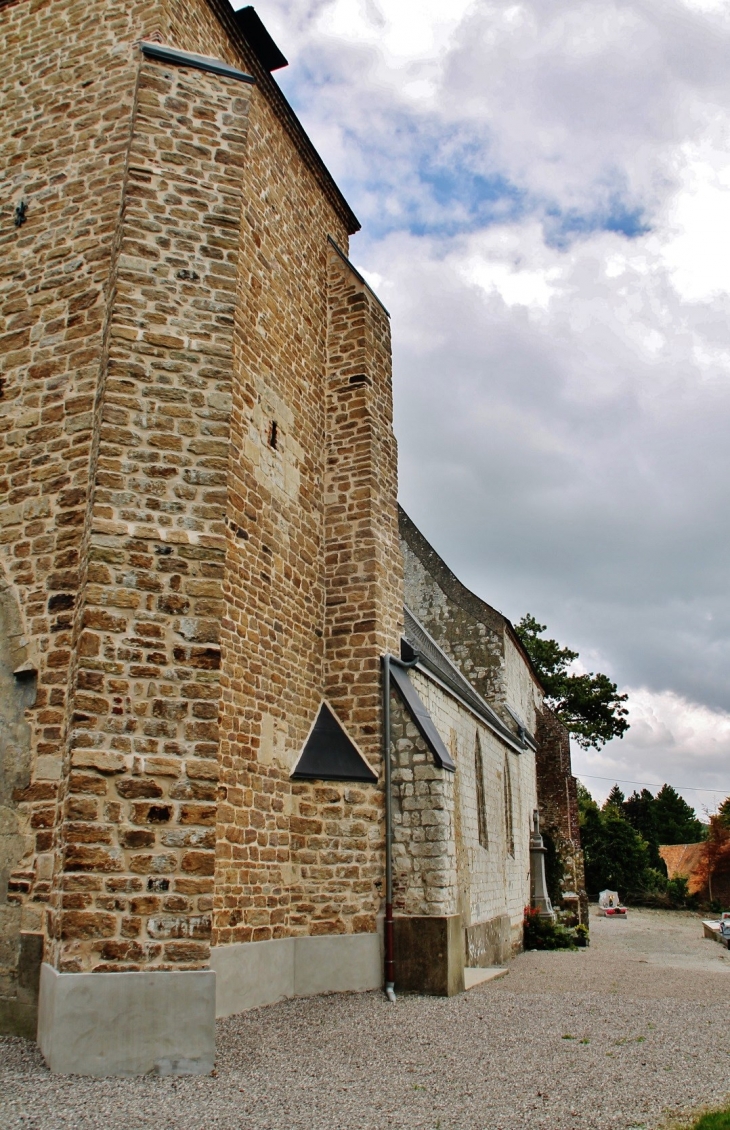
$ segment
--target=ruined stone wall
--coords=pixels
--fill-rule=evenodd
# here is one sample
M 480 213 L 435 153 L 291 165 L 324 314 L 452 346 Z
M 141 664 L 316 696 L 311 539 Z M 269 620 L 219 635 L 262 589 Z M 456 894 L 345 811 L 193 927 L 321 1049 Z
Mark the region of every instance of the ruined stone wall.
M 524 906 L 529 902 L 529 838 L 532 812 L 536 806 L 535 758 L 529 751 L 517 756 L 467 708 L 419 669 L 409 675 L 457 766 L 454 775 L 435 766 L 431 755 L 398 699 L 393 696 L 393 746 L 395 798 L 395 912 L 416 915 L 461 914 L 468 965 L 486 965 L 505 960 L 520 940 Z M 483 786 L 481 797 L 477 784 L 476 736 L 480 743 Z M 486 843 L 480 842 L 478 806 L 484 800 Z M 509 789 L 504 778 L 509 772 Z
M 424 538 L 405 513 L 400 510 L 401 547 L 404 559 L 405 603 L 453 662 L 459 667 L 475 688 L 490 703 L 501 702 L 503 695 L 503 672 L 504 658 L 502 617 L 467 591 Z
M 551 838 L 563 865 L 562 891 L 583 894 L 582 916 L 587 917 L 583 855 L 580 840 L 576 778 L 572 775 L 569 733 L 552 711 L 545 708 L 539 714 L 536 736 L 538 745 L 537 753 L 538 797 L 542 832 Z
M 508 727 L 516 732 L 516 723 L 506 707 L 512 708 L 530 732 L 534 731 L 536 712 L 542 701 L 542 691 L 510 624 L 501 614 L 472 593 L 458 580 L 404 512 L 399 510 L 401 545 L 404 558 L 405 602 L 440 647 L 462 672 L 478 692 L 497 712 Z

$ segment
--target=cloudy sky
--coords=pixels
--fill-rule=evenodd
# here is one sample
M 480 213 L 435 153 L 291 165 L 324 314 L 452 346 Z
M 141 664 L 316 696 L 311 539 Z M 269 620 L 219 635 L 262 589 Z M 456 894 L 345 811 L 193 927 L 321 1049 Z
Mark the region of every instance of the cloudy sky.
M 730 0 L 524 0 L 258 0 L 257 9 L 291 63 L 277 78 L 364 226 L 350 252 L 392 314 L 402 504 L 467 585 L 514 620 L 529 610 L 560 640 L 579 650 L 586 669 L 608 672 L 630 695 L 632 730 L 597 753 L 574 752 L 574 766 L 596 797 L 604 797 L 613 779 L 676 784 L 701 813 L 730 793 L 730 595 L 727 584 L 730 505 Z

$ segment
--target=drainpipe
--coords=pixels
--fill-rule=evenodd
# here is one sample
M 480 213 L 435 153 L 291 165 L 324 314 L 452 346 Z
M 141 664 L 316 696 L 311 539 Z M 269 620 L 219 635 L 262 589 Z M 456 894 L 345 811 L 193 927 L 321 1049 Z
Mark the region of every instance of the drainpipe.
M 418 661 L 418 657 L 406 662 L 388 654 L 382 656 L 383 676 L 383 748 L 385 791 L 385 825 L 386 877 L 385 930 L 385 994 L 391 1002 L 395 1002 L 394 977 L 393 883 L 392 846 L 393 824 L 392 772 L 390 746 L 390 676 L 391 664 L 406 669 L 414 667 Z

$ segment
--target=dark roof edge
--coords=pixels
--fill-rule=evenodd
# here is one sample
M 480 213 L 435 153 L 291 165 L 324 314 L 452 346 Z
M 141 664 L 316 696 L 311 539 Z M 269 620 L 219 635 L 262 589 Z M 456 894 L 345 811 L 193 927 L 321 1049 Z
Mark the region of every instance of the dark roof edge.
M 399 693 L 424 741 L 431 752 L 437 767 L 452 772 L 456 772 L 456 766 L 429 712 L 412 683 L 407 670 L 397 665 L 391 665 L 390 672 L 392 683 Z
M 511 623 L 506 616 L 473 593 L 460 581 L 421 532 L 399 503 L 398 508 L 400 534 L 430 574 L 435 563 L 438 574 L 435 578 L 449 597 L 457 604 L 476 618 L 482 618 L 485 610 L 492 616 L 500 620 L 508 636 L 522 655 L 534 681 L 544 695 L 546 693 L 530 657 Z
M 352 263 L 345 253 L 340 248 L 332 236 L 328 235 L 328 241 L 341 259 L 348 267 L 356 277 L 365 287 L 384 312 L 389 319 L 390 313 L 376 293 L 367 281 Z
M 246 66 L 256 78 L 257 84 L 267 97 L 288 130 L 300 154 L 318 181 L 328 199 L 345 226 L 349 235 L 355 234 L 362 227 L 356 217 L 286 98 L 271 74 L 264 68 L 255 52 L 247 42 L 235 19 L 235 13 L 228 0 L 207 0 L 208 4 L 245 59 Z

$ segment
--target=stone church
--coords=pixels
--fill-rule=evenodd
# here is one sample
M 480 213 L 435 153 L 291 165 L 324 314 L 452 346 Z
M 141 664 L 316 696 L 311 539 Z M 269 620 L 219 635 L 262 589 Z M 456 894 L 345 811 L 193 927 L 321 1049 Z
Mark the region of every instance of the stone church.
M 466 971 L 503 962 L 520 946 L 523 910 L 530 900 L 530 839 L 538 807 L 559 863 L 556 898 L 571 908 L 584 886 L 567 734 L 543 706 L 543 691 L 509 621 L 465 589 L 398 506 L 388 312 L 347 257 L 357 220 L 271 75 L 287 62 L 251 7 L 236 12 L 222 0 L 0 0 L 3 165 L 0 204 L 0 459 L 0 1025 L 38 1040 L 52 1071 L 93 1074 L 196 1073 L 213 1068 L 215 1018 L 297 995 L 374 989 L 450 993 L 464 989 Z

